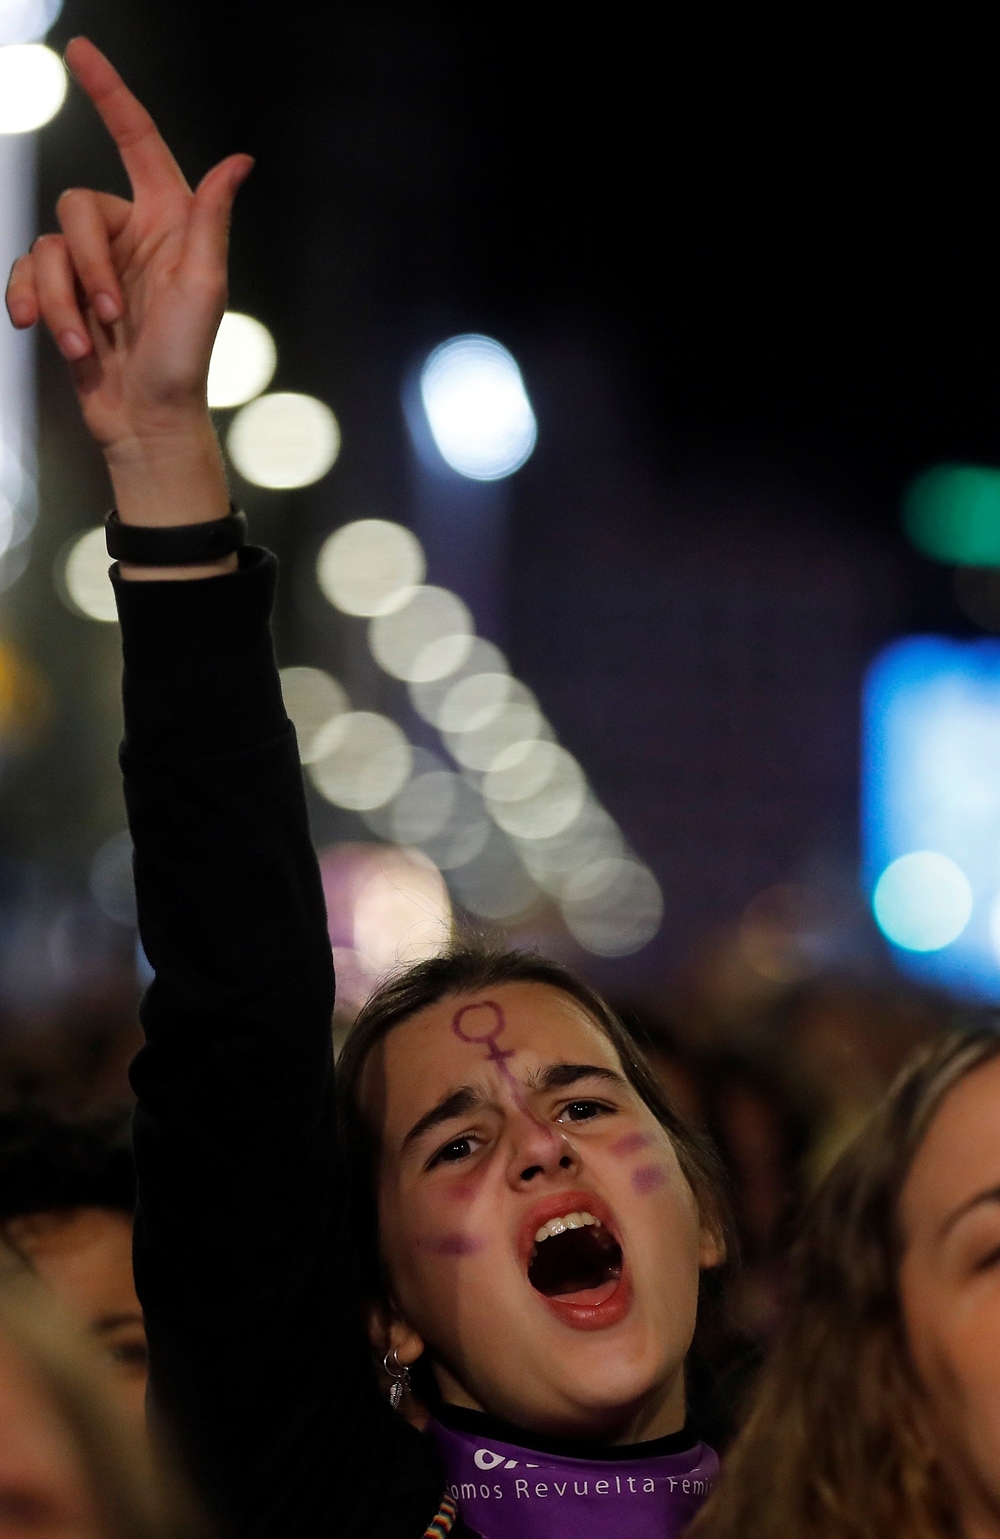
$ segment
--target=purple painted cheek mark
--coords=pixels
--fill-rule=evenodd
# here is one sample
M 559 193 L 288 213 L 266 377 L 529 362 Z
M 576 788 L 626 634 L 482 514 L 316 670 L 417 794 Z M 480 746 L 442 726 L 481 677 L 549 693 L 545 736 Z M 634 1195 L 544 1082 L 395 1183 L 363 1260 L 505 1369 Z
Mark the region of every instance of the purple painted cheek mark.
M 483 1247 L 482 1241 L 470 1235 L 459 1233 L 445 1235 L 427 1242 L 427 1247 L 433 1254 L 446 1257 L 467 1257 L 478 1253 Z
M 652 1140 L 649 1135 L 636 1131 L 623 1136 L 610 1145 L 610 1151 L 613 1155 L 623 1157 L 636 1153 L 649 1146 Z
M 656 1165 L 643 1165 L 632 1172 L 632 1188 L 640 1195 L 651 1193 L 664 1183 L 666 1179 L 666 1172 L 663 1167 Z

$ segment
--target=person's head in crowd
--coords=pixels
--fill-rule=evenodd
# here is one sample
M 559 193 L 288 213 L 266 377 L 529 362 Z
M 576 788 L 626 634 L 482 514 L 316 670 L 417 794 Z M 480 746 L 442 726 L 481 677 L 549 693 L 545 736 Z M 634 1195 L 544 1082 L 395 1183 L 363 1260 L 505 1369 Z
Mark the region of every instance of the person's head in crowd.
M 186 1490 L 167 1469 L 147 1437 L 139 1435 L 110 1392 L 106 1362 L 74 1320 L 16 1254 L 0 1244 L 0 1539 L 132 1539 L 205 1539 L 205 1523 Z
M 62 1117 L 29 1102 L 0 1108 L 0 1238 L 22 1255 L 65 1305 L 75 1313 L 109 1359 L 116 1391 L 124 1408 L 137 1422 L 143 1418 L 147 1368 L 145 1332 L 133 1279 L 131 1246 L 136 1182 L 127 1111 L 88 1117 Z
M 590 987 L 560 966 L 540 957 L 467 947 L 417 965 L 384 985 L 365 1006 L 346 1042 L 339 1063 L 345 1149 L 352 1164 L 356 1215 L 375 1345 L 403 1369 L 416 1365 L 420 1398 L 482 1411 L 538 1433 L 628 1443 L 679 1430 L 685 1419 L 684 1363 L 694 1332 L 702 1280 L 721 1274 L 730 1242 L 721 1168 L 706 1141 L 676 1114 L 623 1026 Z
M 694 1527 L 699 1539 L 935 1539 L 948 1534 L 977 1539 L 1000 1535 L 1000 1034 L 990 1025 L 962 1031 L 923 1051 L 899 1078 L 866 1126 L 835 1164 L 811 1201 L 793 1254 L 784 1327 L 761 1381 L 752 1413 L 730 1454 L 721 1484 Z

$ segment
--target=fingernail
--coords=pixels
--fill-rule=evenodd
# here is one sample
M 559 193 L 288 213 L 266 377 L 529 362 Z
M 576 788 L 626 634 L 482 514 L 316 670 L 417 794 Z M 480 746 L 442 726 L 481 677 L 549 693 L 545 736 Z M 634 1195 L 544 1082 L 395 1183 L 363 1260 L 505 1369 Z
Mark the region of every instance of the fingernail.
M 120 312 L 118 302 L 109 292 L 98 292 L 94 298 L 94 307 L 100 319 L 105 323 L 109 323 L 118 319 Z
M 68 331 L 61 334 L 59 341 L 59 346 L 65 357 L 71 360 L 80 359 L 90 351 L 89 342 L 80 334 L 73 331 Z

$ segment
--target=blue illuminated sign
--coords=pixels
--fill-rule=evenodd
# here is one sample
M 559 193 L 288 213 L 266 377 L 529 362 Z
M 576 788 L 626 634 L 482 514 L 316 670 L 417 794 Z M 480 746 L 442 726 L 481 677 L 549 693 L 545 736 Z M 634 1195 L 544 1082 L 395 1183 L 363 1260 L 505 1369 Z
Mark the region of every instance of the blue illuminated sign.
M 924 636 L 907 638 L 883 650 L 870 668 L 864 689 L 862 769 L 863 879 L 878 921 L 901 968 L 920 978 L 968 996 L 1000 1001 L 1000 639 L 967 642 Z

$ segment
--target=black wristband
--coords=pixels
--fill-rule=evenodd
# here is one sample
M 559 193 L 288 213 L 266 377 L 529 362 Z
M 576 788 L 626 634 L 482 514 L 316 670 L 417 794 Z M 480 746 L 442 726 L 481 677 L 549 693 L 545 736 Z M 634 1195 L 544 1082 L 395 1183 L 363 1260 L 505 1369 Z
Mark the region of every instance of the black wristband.
M 155 528 L 122 524 L 115 509 L 110 512 L 105 521 L 107 552 L 112 559 L 134 565 L 167 567 L 206 564 L 220 559 L 240 549 L 245 542 L 247 532 L 246 515 L 233 509 L 227 517 L 208 522 Z

